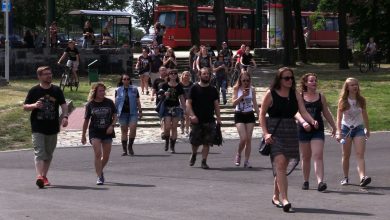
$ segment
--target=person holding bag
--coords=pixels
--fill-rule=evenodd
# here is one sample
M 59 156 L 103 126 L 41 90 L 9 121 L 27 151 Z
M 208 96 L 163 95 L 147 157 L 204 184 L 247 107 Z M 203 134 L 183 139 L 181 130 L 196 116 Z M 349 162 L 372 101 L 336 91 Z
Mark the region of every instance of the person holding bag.
M 261 106 L 260 117 L 260 124 L 263 131 L 263 135 L 266 144 L 270 144 L 271 148 L 270 156 L 273 168 L 274 182 L 274 194 L 271 202 L 277 207 L 282 207 L 284 212 L 290 212 L 292 204 L 289 201 L 287 193 L 288 185 L 287 177 L 295 168 L 299 162 L 299 147 L 296 123 L 294 117 L 298 110 L 305 120 L 316 128 L 318 127 L 318 122 L 314 120 L 306 110 L 301 96 L 295 89 L 296 85 L 292 69 L 285 67 L 281 67 L 278 71 L 269 89 L 266 93 Z M 277 130 L 275 128 L 277 123 L 279 123 Z M 266 113 L 270 116 L 266 119 Z

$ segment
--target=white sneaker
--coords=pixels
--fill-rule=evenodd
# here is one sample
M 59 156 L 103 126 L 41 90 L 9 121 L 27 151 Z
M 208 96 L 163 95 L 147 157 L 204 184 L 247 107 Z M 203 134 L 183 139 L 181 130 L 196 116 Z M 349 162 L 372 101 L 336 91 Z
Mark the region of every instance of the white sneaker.
M 349 183 L 348 177 L 345 177 L 345 178 L 341 180 L 340 184 L 343 185 L 348 185 Z

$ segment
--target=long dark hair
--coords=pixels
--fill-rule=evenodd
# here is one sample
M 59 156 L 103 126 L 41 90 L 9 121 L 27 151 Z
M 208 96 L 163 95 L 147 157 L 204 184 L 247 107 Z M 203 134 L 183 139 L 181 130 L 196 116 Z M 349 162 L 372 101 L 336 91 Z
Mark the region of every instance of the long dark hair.
M 288 67 L 281 67 L 283 68 L 279 68 L 277 73 L 276 74 L 274 79 L 270 86 L 270 90 L 277 90 L 281 88 L 281 83 L 282 77 L 284 72 L 289 71 L 291 72 L 293 77 L 294 77 L 294 73 L 292 69 Z M 296 89 L 296 85 L 295 78 L 293 78 L 292 81 L 293 81 L 291 89 L 294 90 Z
M 303 92 L 307 92 L 307 86 L 305 85 L 308 81 L 308 77 L 313 76 L 317 79 L 317 75 L 314 73 L 307 73 L 301 77 L 300 85 L 302 94 Z
M 130 80 L 129 85 L 132 85 L 132 81 L 130 77 L 127 73 L 123 73 L 125 74 L 122 74 L 118 81 L 117 86 L 118 87 L 124 86 L 123 85 L 123 79 L 124 77 L 128 77 Z

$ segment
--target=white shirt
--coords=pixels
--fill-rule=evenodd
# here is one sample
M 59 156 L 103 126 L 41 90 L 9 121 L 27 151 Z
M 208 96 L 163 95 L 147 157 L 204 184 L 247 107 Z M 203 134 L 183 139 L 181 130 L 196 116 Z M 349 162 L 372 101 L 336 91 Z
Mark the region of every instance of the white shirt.
M 235 111 L 242 112 L 248 112 L 253 111 L 252 93 L 252 87 L 250 87 L 248 96 L 246 96 L 236 105 L 235 110 Z M 243 94 L 243 90 L 240 88 L 239 88 L 237 93 L 237 97 L 239 97 Z
M 357 101 L 353 99 L 348 98 L 348 101 L 350 105 L 350 107 L 349 109 L 344 111 L 343 113 L 342 120 L 342 124 L 347 126 L 349 127 L 353 126 L 356 127 L 363 124 L 362 108 L 361 107 L 357 105 Z

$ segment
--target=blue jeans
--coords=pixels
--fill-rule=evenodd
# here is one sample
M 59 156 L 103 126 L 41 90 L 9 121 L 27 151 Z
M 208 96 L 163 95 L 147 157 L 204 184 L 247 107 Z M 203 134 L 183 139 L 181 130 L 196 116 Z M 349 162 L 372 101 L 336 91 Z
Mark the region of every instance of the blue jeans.
M 365 129 L 363 125 L 361 125 L 354 127 L 349 127 L 345 125 L 342 125 L 341 132 L 342 137 L 344 138 L 348 138 L 348 137 L 352 138 L 360 136 L 365 136 L 365 132 L 364 129 Z
M 223 101 L 225 104 L 227 101 L 226 95 L 227 91 L 227 80 L 225 79 L 219 80 L 217 79 L 216 83 L 216 87 L 219 94 L 221 91 L 222 95 Z M 219 95 L 218 97 L 220 97 Z

